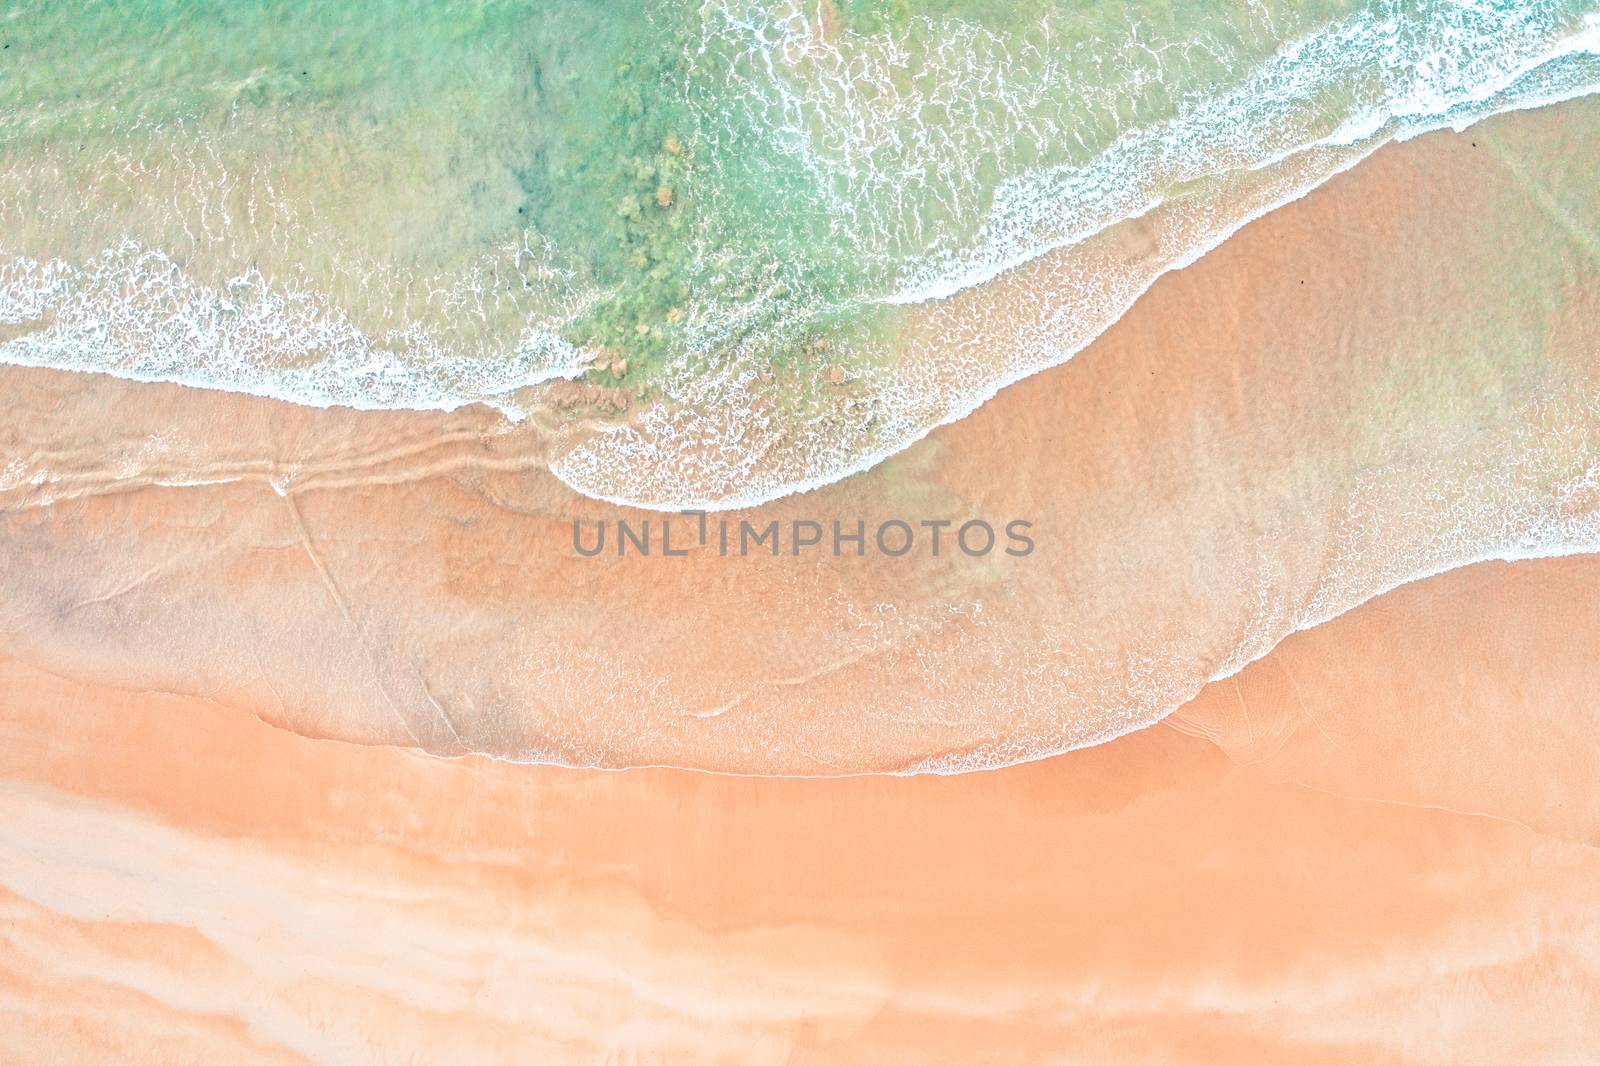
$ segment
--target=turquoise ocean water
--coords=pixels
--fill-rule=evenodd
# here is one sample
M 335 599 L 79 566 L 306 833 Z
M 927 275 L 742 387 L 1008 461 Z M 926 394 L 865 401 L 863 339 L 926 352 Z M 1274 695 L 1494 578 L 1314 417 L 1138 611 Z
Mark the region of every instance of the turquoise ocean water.
M 364 408 L 438 408 L 485 401 L 518 418 L 540 401 L 533 384 L 579 376 L 635 394 L 634 418 L 576 432 L 555 471 L 588 494 L 657 506 L 753 502 L 858 470 L 974 407 L 1001 385 L 1070 357 L 1163 271 L 1191 260 L 1251 218 L 1303 192 L 1388 140 L 1591 92 L 1600 84 L 1600 2 L 972 2 L 965 0 L 414 2 L 168 3 L 13 3 L 0 26 L 0 359 Z M 1037 294 L 983 345 L 953 322 L 965 296 L 1046 256 L 1063 258 L 1071 285 Z M 1134 224 L 1158 235 L 1136 263 L 1106 262 L 1101 245 Z

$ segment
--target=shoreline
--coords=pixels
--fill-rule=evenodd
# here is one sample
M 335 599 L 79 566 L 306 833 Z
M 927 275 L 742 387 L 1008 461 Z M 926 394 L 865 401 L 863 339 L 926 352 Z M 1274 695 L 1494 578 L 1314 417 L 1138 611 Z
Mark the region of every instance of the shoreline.
M 1600 0 L 988 5 L 965 0 L 758 0 L 222 6 L 155 0 L 112 11 L 24 4 L 0 35 L 0 129 L 0 515 L 0 1065 L 933 1066 L 1495 1066 L 1600 1060 Z
M 314 410 L 208 392 L 46 371 L 0 370 L 17 401 L 0 448 L 5 617 L 13 653 L 75 676 L 208 694 L 312 735 L 574 765 L 677 765 L 753 774 L 956 773 L 1024 761 L 1108 740 L 1157 721 L 1215 677 L 1235 672 L 1293 632 L 1418 576 L 1480 557 L 1600 545 L 1600 504 L 1588 486 L 1600 454 L 1593 267 L 1570 242 L 1583 177 L 1548 161 L 1585 157 L 1593 101 L 1397 145 L 1244 231 L 1189 269 L 1168 275 L 1082 355 L 1015 388 L 865 475 L 739 515 L 762 525 L 823 517 L 959 523 L 985 515 L 1027 520 L 1039 548 L 1026 558 L 788 559 L 585 559 L 568 546 L 572 523 L 644 518 L 579 497 L 546 473 L 551 442 L 543 430 L 466 410 L 435 416 Z M 957 321 L 979 338 L 1007 329 L 1048 272 L 969 300 Z M 1518 295 L 1481 299 L 1505 238 L 1522 240 Z
M 1254 224 L 1326 185 L 1373 154 L 1414 139 L 1453 130 L 1457 134 L 1504 116 L 1592 100 L 1597 90 L 1566 87 L 1504 105 L 1506 109 L 1434 127 L 1370 132 L 1354 141 L 1335 139 L 1303 145 L 1274 164 L 1326 151 L 1349 154 L 1310 165 L 1311 176 L 1279 175 L 1263 189 L 1233 190 L 1242 200 L 1262 199 L 1227 220 L 1179 249 L 1154 270 L 1138 275 L 1131 290 L 1095 315 L 1096 324 L 1086 331 L 1069 331 L 1063 340 L 1036 328 L 1032 354 L 1018 357 L 1022 365 L 991 373 L 957 399 L 923 397 L 940 410 L 930 422 L 914 412 L 895 412 L 896 417 L 910 417 L 917 428 L 834 469 L 816 475 L 763 475 L 730 493 L 710 494 L 696 490 L 667 501 L 645 492 L 606 491 L 593 465 L 603 460 L 649 463 L 679 414 L 661 400 L 643 404 L 621 422 L 604 418 L 581 419 L 553 428 L 552 473 L 572 490 L 604 504 L 667 512 L 689 509 L 720 511 L 747 509 L 820 489 L 870 470 L 945 427 L 965 419 L 1008 388 L 1070 361 L 1120 320 L 1166 275 L 1192 266 Z M 567 350 L 567 356 L 497 393 L 421 405 L 321 401 L 266 385 L 256 388 L 89 365 L 68 367 L 67 373 L 104 373 L 123 381 L 213 390 L 231 395 L 288 403 L 316 410 L 449 414 L 481 408 L 511 423 L 546 422 L 557 404 L 538 399 L 527 411 L 512 398 L 582 378 L 588 357 L 566 342 L 547 337 L 544 341 Z M 920 317 L 938 319 L 961 313 L 943 309 L 983 300 L 982 291 L 1026 284 L 1027 276 L 1050 272 L 1053 259 L 1089 258 L 1105 268 L 1094 247 L 1123 240 L 1122 231 L 1135 230 L 1134 241 L 1148 237 L 1147 230 L 1181 229 L 1183 225 L 1155 221 L 1164 215 L 1218 214 L 1215 204 L 1160 201 L 1145 205 L 1138 214 L 1119 217 L 1073 244 L 1041 251 L 976 284 L 956 288 L 936 299 L 907 304 Z M 1582 34 L 1564 50 L 1542 60 L 1532 70 L 1591 47 Z M 704 427 L 692 422 L 686 431 L 691 438 L 701 431 L 712 441 L 723 431 L 707 413 Z M 36 361 L 12 361 L 0 365 L 20 368 L 59 369 Z M 916 382 L 898 381 L 895 389 L 916 391 Z M 918 362 L 931 358 L 924 352 L 898 358 Z M 913 347 L 924 327 L 912 323 Z M 420 372 L 396 363 L 403 377 Z M 928 349 L 936 353 L 949 345 L 935 341 Z M 653 417 L 653 426 L 639 419 L 641 410 Z M 392 374 L 376 375 L 390 389 Z M 693 458 L 692 447 L 676 457 Z M 473 361 L 452 356 L 465 367 Z M 598 390 L 607 383 L 588 383 Z

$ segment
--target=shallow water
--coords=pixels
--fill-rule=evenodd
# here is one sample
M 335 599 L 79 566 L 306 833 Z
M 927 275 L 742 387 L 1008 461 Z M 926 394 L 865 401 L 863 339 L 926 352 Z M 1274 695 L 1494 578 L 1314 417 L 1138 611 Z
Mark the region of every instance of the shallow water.
M 586 494 L 655 506 L 744 504 L 840 477 L 901 449 L 935 425 L 964 415 L 1001 385 L 1065 359 L 1116 318 L 1154 278 L 1392 138 L 1593 90 L 1600 81 L 1595 3 L 1054 4 L 717 2 L 713 4 L 561 3 L 129 4 L 80 10 L 33 2 L 13 9 L 0 60 L 0 359 L 365 408 L 447 408 L 483 400 L 518 418 L 547 402 L 530 384 L 574 375 L 623 388 L 641 405 L 628 423 L 576 427 L 556 473 Z M 1033 338 L 973 354 L 929 338 L 925 322 L 955 295 L 1047 254 L 1094 258 L 1096 243 L 1143 225 L 1166 234 L 1139 262 L 1056 298 Z

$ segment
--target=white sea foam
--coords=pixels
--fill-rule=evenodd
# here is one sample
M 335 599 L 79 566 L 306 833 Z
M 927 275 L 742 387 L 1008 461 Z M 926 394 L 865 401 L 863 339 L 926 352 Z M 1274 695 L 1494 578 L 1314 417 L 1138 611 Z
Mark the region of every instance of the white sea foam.
M 101 372 L 137 381 L 162 381 L 274 398 L 309 406 L 344 406 L 360 409 L 451 409 L 473 402 L 495 402 L 520 388 L 584 372 L 583 354 L 551 329 L 530 322 L 515 350 L 491 361 L 454 354 L 418 324 L 374 338 L 320 294 L 268 284 L 254 269 L 215 287 L 195 283 L 169 255 L 126 241 L 81 265 L 16 257 L 0 266 L 0 324 L 29 327 L 0 344 L 0 360 L 15 365 Z

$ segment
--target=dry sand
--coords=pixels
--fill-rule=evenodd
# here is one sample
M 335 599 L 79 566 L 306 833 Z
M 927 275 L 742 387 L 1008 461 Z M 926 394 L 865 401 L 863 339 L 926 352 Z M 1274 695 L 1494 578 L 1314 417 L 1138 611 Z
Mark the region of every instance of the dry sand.
M 1288 1063 L 1585 1063 L 1600 1052 L 1600 802 L 1592 783 L 1600 670 L 1585 636 L 1600 627 L 1600 560 L 1585 558 L 1477 566 L 1403 588 L 1285 644 L 1237 678 L 1211 685 L 1175 722 L 1038 764 L 947 778 L 757 779 L 660 770 L 611 773 L 455 759 L 299 737 L 203 699 L 69 682 L 10 660 L 0 670 L 0 1060 L 11 1062 L 881 1063 L 885 1062 Z

